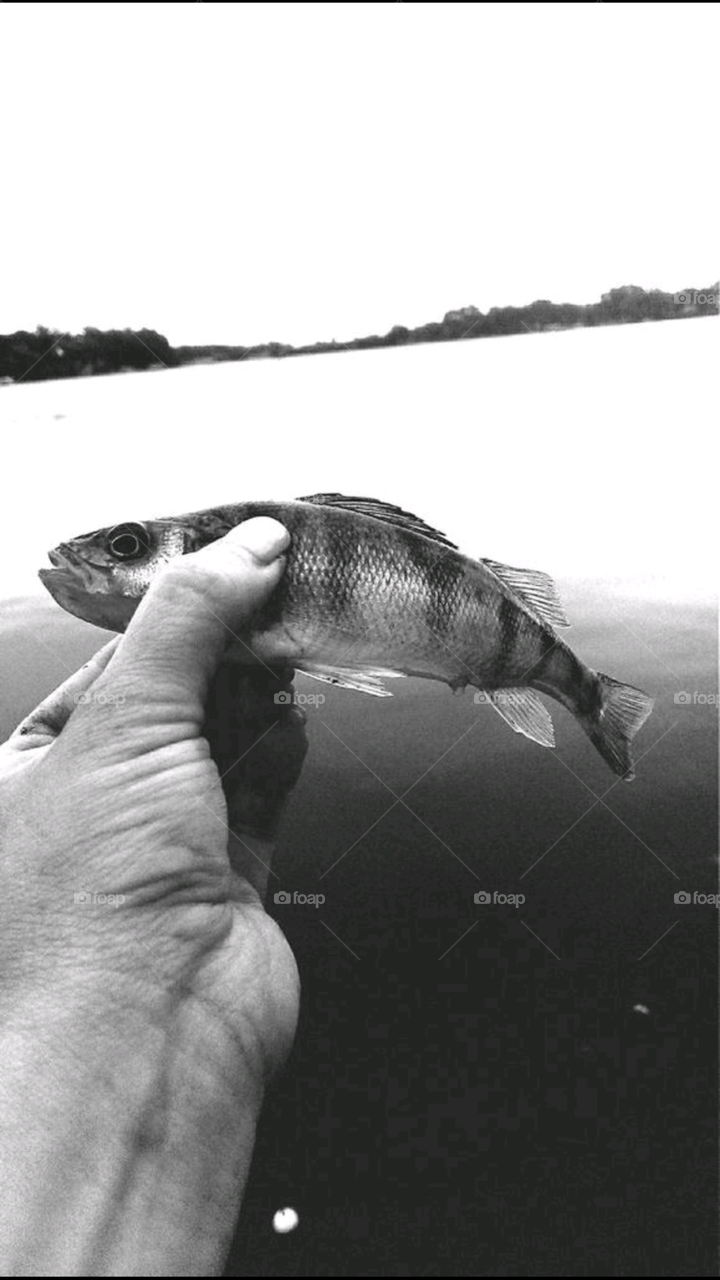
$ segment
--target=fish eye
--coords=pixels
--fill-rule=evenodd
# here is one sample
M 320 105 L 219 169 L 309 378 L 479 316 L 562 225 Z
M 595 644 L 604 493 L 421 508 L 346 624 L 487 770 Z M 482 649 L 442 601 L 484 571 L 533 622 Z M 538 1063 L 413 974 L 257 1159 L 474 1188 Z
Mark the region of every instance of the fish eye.
M 147 530 L 142 524 L 129 522 L 113 527 L 109 532 L 107 539 L 107 551 L 116 559 L 123 562 L 136 560 L 143 557 L 149 551 L 149 543 Z

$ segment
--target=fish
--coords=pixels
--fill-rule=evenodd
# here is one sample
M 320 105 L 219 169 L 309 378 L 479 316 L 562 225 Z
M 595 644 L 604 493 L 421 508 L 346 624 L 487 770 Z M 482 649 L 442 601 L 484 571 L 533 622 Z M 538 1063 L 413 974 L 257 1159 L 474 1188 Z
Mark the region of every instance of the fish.
M 540 695 L 548 696 L 570 710 L 613 773 L 630 782 L 635 775 L 630 743 L 653 709 L 653 699 L 640 690 L 584 665 L 555 631 L 569 625 L 552 578 L 537 570 L 515 568 L 491 559 L 472 559 L 444 534 L 398 506 L 370 498 L 328 492 L 286 501 L 248 501 L 168 518 L 125 522 L 74 538 L 47 553 L 53 568 L 38 571 L 45 588 L 65 610 L 102 628 L 122 633 L 157 573 L 175 557 L 197 551 L 252 517 L 267 516 L 282 522 L 291 536 L 284 573 L 275 590 L 225 656 L 230 660 L 276 668 L 291 666 L 320 681 L 379 697 L 392 696 L 386 682 L 399 677 L 419 677 L 446 683 L 455 694 L 473 686 L 476 701 L 487 702 L 516 732 L 547 748 L 555 745 L 552 718 Z

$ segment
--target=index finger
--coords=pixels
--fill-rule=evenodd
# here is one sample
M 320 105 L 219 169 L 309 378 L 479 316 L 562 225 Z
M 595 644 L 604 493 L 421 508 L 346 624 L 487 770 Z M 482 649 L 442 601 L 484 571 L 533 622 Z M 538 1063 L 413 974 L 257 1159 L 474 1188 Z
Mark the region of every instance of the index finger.
M 7 740 L 6 746 L 16 752 L 44 746 L 58 737 L 72 714 L 99 675 L 105 670 L 122 637 L 116 636 L 93 655 L 91 659 L 53 691 L 21 721 Z

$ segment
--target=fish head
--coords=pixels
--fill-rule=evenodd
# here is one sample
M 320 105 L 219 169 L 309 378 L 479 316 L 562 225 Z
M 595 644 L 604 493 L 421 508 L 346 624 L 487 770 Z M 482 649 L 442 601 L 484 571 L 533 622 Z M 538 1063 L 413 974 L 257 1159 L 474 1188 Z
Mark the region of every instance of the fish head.
M 169 561 L 189 549 L 182 525 L 170 521 L 157 520 L 145 522 L 126 522 L 89 533 L 60 544 L 48 553 L 53 569 L 40 569 L 39 577 L 56 602 L 68 612 L 94 625 L 113 631 L 124 631 L 157 572 Z

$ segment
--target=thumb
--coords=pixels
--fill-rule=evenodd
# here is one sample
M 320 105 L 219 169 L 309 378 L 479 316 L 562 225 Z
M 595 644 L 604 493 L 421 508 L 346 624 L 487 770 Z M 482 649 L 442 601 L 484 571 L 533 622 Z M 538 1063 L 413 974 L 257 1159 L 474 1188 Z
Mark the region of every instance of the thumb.
M 133 708 L 163 705 L 179 706 L 184 724 L 191 718 L 201 731 L 206 694 L 227 646 L 234 641 L 246 645 L 249 662 L 254 658 L 248 642 L 248 624 L 254 613 L 265 603 L 280 580 L 285 562 L 283 555 L 291 536 L 277 520 L 258 516 L 234 528 L 227 535 L 198 551 L 172 560 L 157 576 L 135 613 L 107 669 L 98 679 L 97 689 L 122 691 L 124 711 L 131 716 Z

